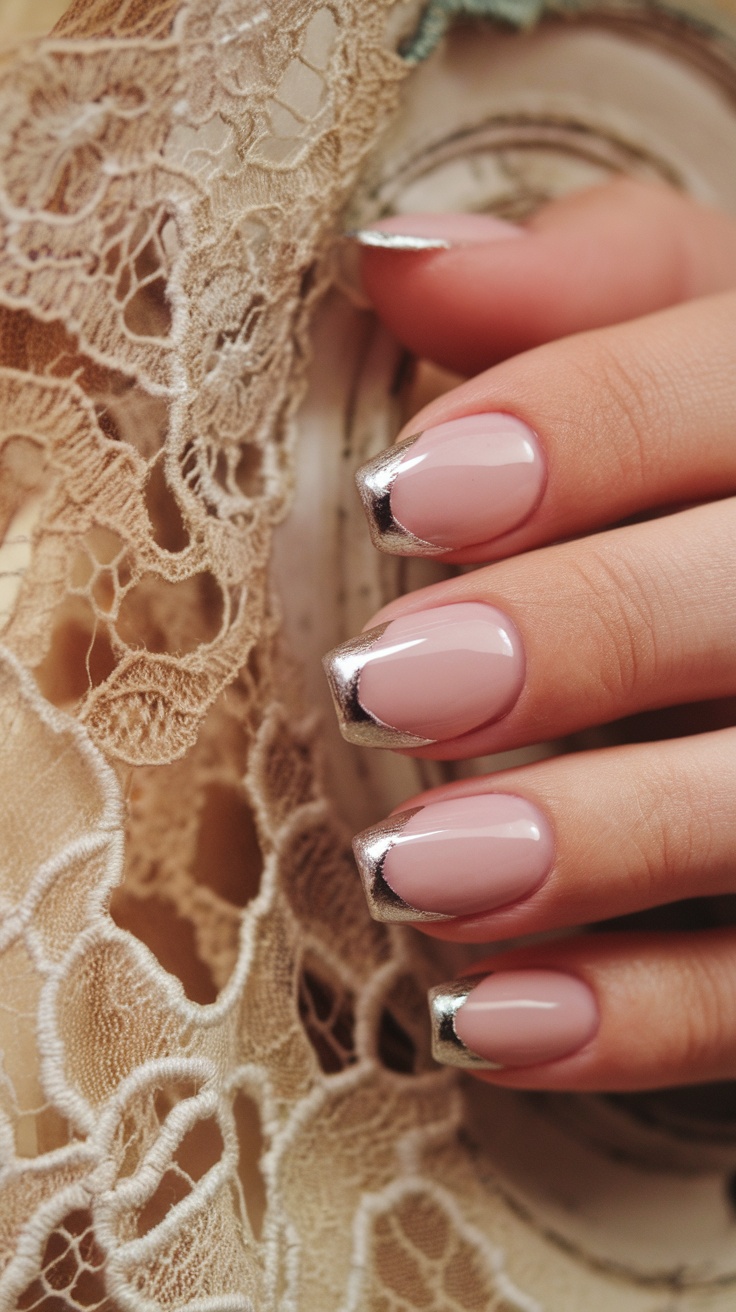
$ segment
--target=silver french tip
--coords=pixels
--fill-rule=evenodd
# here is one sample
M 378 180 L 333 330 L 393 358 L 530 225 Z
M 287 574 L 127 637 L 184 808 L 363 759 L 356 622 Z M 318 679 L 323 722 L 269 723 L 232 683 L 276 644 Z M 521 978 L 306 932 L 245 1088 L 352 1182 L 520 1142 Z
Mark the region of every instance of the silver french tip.
M 445 250 L 451 249 L 452 243 L 445 238 L 386 232 L 378 229 L 351 229 L 343 234 L 345 238 L 363 246 L 405 252 L 419 252 Z
M 418 807 L 404 811 L 384 822 L 358 833 L 353 840 L 353 849 L 371 915 L 376 920 L 383 922 L 414 923 L 448 920 L 454 918 L 445 914 L 419 910 L 403 900 L 386 881 L 383 868 L 386 857 L 408 820 L 424 808 Z
M 472 1052 L 458 1036 L 455 1027 L 455 1016 L 465 999 L 483 976 L 469 976 L 453 982 L 441 984 L 430 989 L 428 995 L 432 1032 L 432 1056 L 440 1064 L 467 1069 L 499 1070 L 504 1068 Z
M 371 539 L 376 547 L 390 554 L 413 556 L 433 556 L 446 554 L 446 548 L 428 542 L 418 537 L 404 527 L 394 516 L 391 507 L 391 490 L 406 452 L 422 434 L 417 433 L 392 446 L 358 468 L 355 475 L 357 487 L 366 513 Z
M 427 746 L 435 741 L 398 730 L 382 722 L 362 706 L 359 700 L 359 682 L 361 671 L 375 644 L 389 625 L 383 624 L 370 629 L 357 637 L 342 644 L 326 654 L 323 661 L 342 734 L 348 741 L 359 745 L 393 749 Z

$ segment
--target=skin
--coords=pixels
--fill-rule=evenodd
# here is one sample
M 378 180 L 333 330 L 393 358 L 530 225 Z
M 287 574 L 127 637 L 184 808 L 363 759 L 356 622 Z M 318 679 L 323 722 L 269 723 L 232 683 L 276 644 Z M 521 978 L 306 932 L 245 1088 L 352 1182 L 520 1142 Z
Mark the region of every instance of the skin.
M 555 832 L 557 856 L 551 875 L 537 892 L 504 910 L 424 928 L 437 937 L 475 943 L 568 929 L 685 898 L 736 893 L 736 397 L 736 221 L 661 187 L 622 180 L 547 206 L 530 223 L 525 237 L 416 255 L 371 249 L 363 255 L 363 283 L 386 326 L 416 355 L 472 377 L 413 416 L 399 438 L 462 415 L 498 410 L 517 415 L 537 431 L 548 465 L 547 491 L 526 524 L 494 542 L 446 557 L 479 568 L 395 601 L 370 619 L 368 627 L 405 613 L 457 601 L 491 602 L 515 620 L 527 654 L 527 683 L 515 707 L 501 722 L 413 754 L 457 760 L 544 741 L 627 717 L 672 708 L 674 731 L 657 713 L 641 721 L 643 742 L 558 758 L 437 789 L 401 805 L 486 790 L 526 796 L 546 813 Z M 596 996 L 602 1022 L 595 1038 L 573 1056 L 536 1067 L 489 1073 L 479 1077 L 508 1087 L 568 1090 L 634 1090 L 736 1078 L 736 928 L 682 933 L 582 933 L 492 955 L 494 972 L 506 966 L 561 969 L 584 979 Z

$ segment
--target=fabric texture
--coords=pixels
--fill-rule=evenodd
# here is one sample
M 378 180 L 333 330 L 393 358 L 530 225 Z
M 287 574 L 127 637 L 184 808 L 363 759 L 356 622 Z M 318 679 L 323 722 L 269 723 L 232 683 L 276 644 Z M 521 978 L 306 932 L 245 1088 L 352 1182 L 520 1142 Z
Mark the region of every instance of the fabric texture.
M 294 416 L 303 388 L 311 311 L 327 281 L 323 258 L 368 151 L 392 114 L 407 68 L 387 37 L 390 3 L 218 0 L 75 0 L 49 37 L 22 48 L 6 66 L 1 86 L 0 423 L 0 528 L 4 553 L 0 727 L 2 847 L 0 1307 L 31 1309 L 196 1309 L 413 1307 L 522 1309 L 495 1251 L 459 1211 L 451 1193 L 428 1187 L 421 1161 L 431 1142 L 450 1142 L 458 1112 L 451 1078 L 429 1065 L 423 982 L 404 940 L 369 921 L 342 832 L 320 788 L 312 723 L 294 701 L 278 652 L 265 575 L 271 531 L 289 505 Z
M 370 921 L 348 848 L 322 779 L 317 718 L 302 706 L 266 573 L 273 531 L 291 505 L 296 415 L 305 390 L 312 312 L 331 281 L 330 253 L 345 211 L 399 105 L 412 65 L 431 51 L 454 11 L 493 13 L 525 24 L 537 6 L 334 0 L 74 0 L 51 34 L 4 54 L 0 72 L 0 930 L 0 1309 L 71 1312 L 539 1312 L 540 1306 L 507 1272 L 506 1247 L 524 1243 L 530 1270 L 544 1269 L 550 1249 L 478 1165 L 462 1137 L 460 1085 L 429 1059 L 426 995 L 431 970 L 408 932 Z M 575 1255 L 559 1249 L 558 1287 L 604 1312 L 621 1312 L 618 1274 L 604 1288 L 594 1267 L 577 1286 Z M 651 1312 L 659 1295 L 642 1285 L 626 1312 Z

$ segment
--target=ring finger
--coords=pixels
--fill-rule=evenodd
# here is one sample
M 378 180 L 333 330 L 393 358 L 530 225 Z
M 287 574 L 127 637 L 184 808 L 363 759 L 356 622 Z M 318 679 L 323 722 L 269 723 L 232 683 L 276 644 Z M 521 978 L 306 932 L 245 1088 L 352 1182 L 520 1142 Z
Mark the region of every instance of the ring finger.
M 577 924 L 595 922 L 684 899 L 736 892 L 736 821 L 732 804 L 736 786 L 736 729 L 659 743 L 620 747 L 567 756 L 438 788 L 405 802 L 397 813 L 353 839 L 356 857 L 372 915 L 379 920 L 412 922 L 435 936 L 469 943 L 517 938 Z

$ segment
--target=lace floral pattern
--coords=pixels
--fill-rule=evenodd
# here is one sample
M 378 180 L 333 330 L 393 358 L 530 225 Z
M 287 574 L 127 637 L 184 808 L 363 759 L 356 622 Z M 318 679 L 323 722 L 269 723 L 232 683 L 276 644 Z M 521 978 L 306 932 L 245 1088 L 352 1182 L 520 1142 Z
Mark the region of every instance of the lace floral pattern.
M 311 311 L 327 282 L 324 256 L 369 149 L 393 112 L 408 67 L 393 50 L 394 4 L 311 0 L 75 0 L 50 37 L 24 46 L 5 65 L 0 86 L 0 606 L 1 931 L 0 944 L 0 1307 L 48 1312 L 345 1308 L 363 1312 L 516 1312 L 536 1306 L 509 1284 L 496 1250 L 433 1179 L 427 1161 L 453 1141 L 459 1108 L 452 1076 L 429 1069 L 421 962 L 411 961 L 405 936 L 368 921 L 342 833 L 320 787 L 312 720 L 296 704 L 279 649 L 265 575 L 271 531 L 289 506 L 294 415 L 303 391 Z

